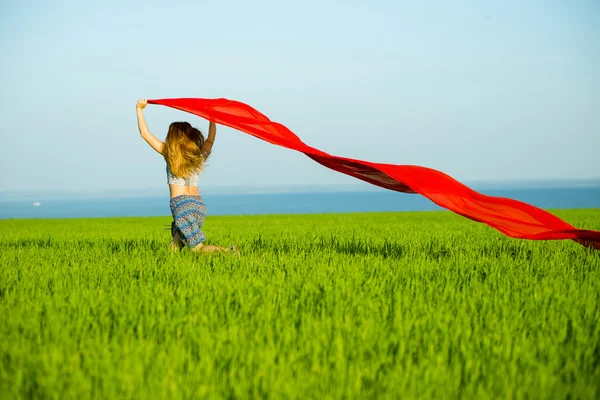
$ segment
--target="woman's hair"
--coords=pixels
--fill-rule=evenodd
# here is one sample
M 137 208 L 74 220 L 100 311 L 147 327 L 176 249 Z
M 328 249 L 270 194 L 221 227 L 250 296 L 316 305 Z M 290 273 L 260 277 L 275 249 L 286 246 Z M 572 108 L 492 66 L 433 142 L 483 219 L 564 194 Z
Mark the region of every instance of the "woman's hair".
M 204 158 L 201 150 L 205 140 L 203 134 L 197 129 L 193 127 L 187 122 L 173 122 L 170 125 L 163 149 L 163 154 L 173 174 L 179 177 L 187 177 L 193 172 L 200 170 L 203 166 Z

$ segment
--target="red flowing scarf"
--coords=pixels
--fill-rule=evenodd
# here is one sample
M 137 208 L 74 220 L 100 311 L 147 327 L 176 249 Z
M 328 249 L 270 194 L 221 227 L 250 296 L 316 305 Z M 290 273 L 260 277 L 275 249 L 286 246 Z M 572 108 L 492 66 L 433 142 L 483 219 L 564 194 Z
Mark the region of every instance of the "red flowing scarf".
M 148 103 L 162 105 L 188 112 L 246 133 L 273 144 L 301 152 L 317 162 L 329 168 L 384 188 L 400 192 L 421 194 L 440 206 L 472 220 L 484 223 L 510 237 L 535 240 L 547 240 L 570 239 L 587 246 L 600 250 L 600 231 L 578 229 L 550 213 L 523 202 L 511 199 L 484 195 L 473 190 L 444 173 L 434 169 L 418 166 L 385 164 L 334 156 L 307 145 L 289 129 L 280 123 L 274 122 L 260 112 L 246 104 L 226 99 L 177 98 L 169 99 L 149 100 Z

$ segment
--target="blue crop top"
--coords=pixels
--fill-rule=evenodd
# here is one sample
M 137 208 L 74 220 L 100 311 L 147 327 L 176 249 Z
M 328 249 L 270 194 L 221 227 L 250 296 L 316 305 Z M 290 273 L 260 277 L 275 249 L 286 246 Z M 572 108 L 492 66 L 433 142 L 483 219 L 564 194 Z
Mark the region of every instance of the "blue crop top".
M 193 172 L 186 178 L 175 176 L 172 172 L 168 163 L 166 167 L 167 176 L 167 180 L 168 184 L 180 186 L 198 186 L 199 182 L 199 178 L 200 170 Z
M 199 186 L 199 175 L 202 168 L 201 167 L 197 170 L 193 172 L 187 178 L 175 176 L 172 172 L 168 161 L 166 166 L 167 180 L 168 184 L 172 185 L 183 186 Z M 201 148 L 201 156 L 204 162 L 206 160 L 210 153 L 205 151 Z

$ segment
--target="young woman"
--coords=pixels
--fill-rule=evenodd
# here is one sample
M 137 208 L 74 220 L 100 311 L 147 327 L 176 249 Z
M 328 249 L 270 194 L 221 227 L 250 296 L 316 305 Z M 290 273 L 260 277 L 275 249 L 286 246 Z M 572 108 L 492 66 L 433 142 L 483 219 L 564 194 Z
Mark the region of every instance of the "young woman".
M 201 132 L 186 122 L 173 122 L 170 126 L 164 143 L 149 132 L 142 110 L 148 105 L 146 99 L 139 99 L 136 108 L 139 130 L 142 137 L 152 148 L 163 156 L 166 162 L 167 180 L 170 192 L 170 207 L 174 220 L 172 224 L 172 233 L 173 239 L 170 245 L 172 249 L 178 250 L 187 245 L 193 251 L 209 252 L 222 251 L 239 252 L 238 248 L 234 246 L 226 248 L 204 244 L 206 240 L 202 227 L 206 214 L 206 207 L 198 189 L 199 174 L 203 167 L 205 161 L 210 154 L 216 135 L 216 127 L 214 122 L 210 121 L 208 137 L 206 140 Z

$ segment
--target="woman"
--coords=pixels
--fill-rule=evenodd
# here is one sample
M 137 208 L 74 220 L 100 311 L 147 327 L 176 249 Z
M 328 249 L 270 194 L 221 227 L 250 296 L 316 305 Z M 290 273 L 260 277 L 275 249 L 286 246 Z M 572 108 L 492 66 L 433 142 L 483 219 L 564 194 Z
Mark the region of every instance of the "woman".
M 229 249 L 211 245 L 205 245 L 206 237 L 202 231 L 202 227 L 206 214 L 206 207 L 198 189 L 199 174 L 203 167 L 205 161 L 211 152 L 216 135 L 216 124 L 210 120 L 208 137 L 206 140 L 201 132 L 186 122 L 174 122 L 170 126 L 164 143 L 149 132 L 142 110 L 148 105 L 146 99 L 139 99 L 136 108 L 139 130 L 142 137 L 151 147 L 165 158 L 170 195 L 170 206 L 173 217 L 172 230 L 173 239 L 170 245 L 172 249 L 178 250 L 187 245 L 192 251 L 203 252 L 228 251 L 238 252 L 237 246 L 231 246 Z

